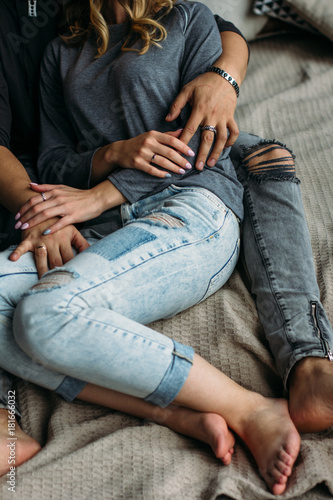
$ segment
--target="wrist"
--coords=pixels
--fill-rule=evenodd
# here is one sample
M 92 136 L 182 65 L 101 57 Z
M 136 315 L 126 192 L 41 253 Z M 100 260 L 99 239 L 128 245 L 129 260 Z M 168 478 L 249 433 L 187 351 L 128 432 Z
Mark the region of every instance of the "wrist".
M 92 194 L 94 198 L 98 212 L 101 213 L 107 210 L 115 207 L 127 201 L 126 199 L 120 192 L 109 180 L 105 180 L 91 189 Z
M 216 66 L 212 66 L 207 69 L 207 72 L 214 72 L 225 80 L 233 87 L 236 94 L 237 98 L 239 97 L 239 87 L 238 83 L 234 78 L 233 76 L 223 69 L 220 68 Z
M 15 202 L 14 199 L 13 199 L 13 203 L 11 207 L 8 207 L 13 214 L 17 214 L 26 203 L 32 198 L 39 195 L 40 197 L 40 193 L 35 192 L 31 189 L 29 184 L 22 184 L 20 188 L 20 183 L 16 183 L 15 188 L 16 193 L 13 193 L 13 198 L 14 198 L 15 195 Z
M 121 141 L 116 141 L 114 142 L 109 144 L 102 148 L 104 162 L 108 165 L 109 170 L 112 171 L 119 163 L 119 156 L 118 158 L 119 149 L 117 146 Z
M 213 64 L 212 66 L 219 68 L 219 69 L 224 71 L 231 75 L 238 85 L 240 88 L 243 80 L 241 73 L 236 65 L 223 62 L 224 63 Z
M 92 168 L 90 181 L 90 185 L 93 186 L 97 185 L 100 182 L 107 177 L 116 166 L 117 162 L 116 148 L 114 146 L 115 143 L 112 143 L 98 149 L 95 153 L 93 157 L 92 164 Z

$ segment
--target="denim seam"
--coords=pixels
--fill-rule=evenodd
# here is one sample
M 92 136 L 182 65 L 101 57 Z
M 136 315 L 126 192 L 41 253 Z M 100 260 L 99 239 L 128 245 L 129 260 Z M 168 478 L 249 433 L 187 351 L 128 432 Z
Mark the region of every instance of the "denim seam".
M 223 267 L 218 270 L 211 278 L 205 291 L 205 292 L 202 297 L 196 304 L 198 304 L 202 302 L 204 300 L 209 289 L 213 278 L 217 275 L 224 269 L 227 267 L 232 260 L 235 254 L 239 249 L 239 237 L 236 242 L 235 246 L 232 253 L 230 257 Z
M 185 191 L 196 192 L 203 194 L 204 196 L 217 206 L 220 210 L 225 211 L 229 210 L 233 213 L 230 208 L 226 206 L 224 202 L 213 193 L 206 189 L 194 186 L 176 186 L 175 184 L 171 184 L 163 190 L 149 197 L 151 199 L 155 198 L 159 198 L 164 191 L 170 191 L 174 194 L 178 194 Z M 121 207 L 121 216 L 124 226 L 140 218 L 141 218 L 142 214 L 128 217 L 128 213 L 125 213 L 126 209 L 126 205 L 131 205 L 131 210 L 135 209 L 137 213 L 140 203 L 146 201 L 148 198 L 143 198 L 132 204 L 128 203 L 124 203 Z
M 193 356 L 191 359 L 181 353 L 177 351 L 178 342 L 172 340 L 174 344 L 174 348 L 172 354 L 174 356 L 159 383 L 157 387 L 148 395 L 144 399 L 144 400 L 152 403 L 161 407 L 165 407 L 169 405 L 175 398 L 179 393 L 185 382 L 187 378 L 188 373 L 182 384 L 171 399 L 169 394 L 168 397 L 164 396 L 162 399 L 160 395 L 158 398 L 159 400 L 158 404 L 156 401 L 156 395 L 161 392 L 161 388 L 165 383 L 166 378 L 171 376 L 168 374 L 170 366 L 176 362 L 174 358 L 178 358 L 186 362 L 190 369 L 193 365 Z M 193 348 L 190 348 L 193 354 L 194 354 Z M 161 405 L 161 398 L 163 402 Z
M 223 201 L 213 194 L 213 193 L 206 189 L 198 187 L 190 187 L 192 186 L 186 187 L 179 187 L 173 184 L 169 185 L 170 189 L 174 190 L 179 193 L 182 192 L 187 191 L 194 192 L 198 192 L 202 194 L 208 199 L 212 202 L 223 211 L 231 210 L 225 205 Z
M 220 227 L 213 232 L 206 236 L 191 242 L 181 244 L 174 248 L 170 248 L 162 252 L 161 252 L 154 256 L 149 256 L 149 261 L 168 253 L 179 250 L 181 248 L 190 246 L 206 240 L 213 237 L 220 232 L 224 225 L 224 217 L 223 223 Z M 81 292 L 76 294 L 69 300 L 68 305 L 76 297 L 80 295 L 81 293 L 89 291 L 97 287 L 110 281 L 116 277 L 122 276 L 124 274 L 131 271 L 132 267 L 121 272 L 114 276 L 95 284 L 88 288 L 86 288 Z M 144 265 L 147 261 L 147 260 L 139 263 L 135 266 L 138 267 Z M 48 290 L 43 290 L 39 293 L 45 292 Z M 228 209 L 229 213 L 233 213 L 232 211 Z M 103 259 L 105 257 L 99 256 Z
M 193 365 L 193 360 L 184 355 L 180 353 L 174 349 L 172 353 L 172 355 L 176 356 L 188 362 Z
M 24 275 L 28 274 L 32 274 L 36 275 L 37 273 L 37 271 L 36 270 L 32 271 L 34 270 L 28 271 L 30 270 L 24 271 L 26 270 L 20 270 L 20 272 L 9 273 L 5 274 L 1 274 L 0 277 L 1 278 L 7 277 L 8 276 L 12 276 L 24 274 Z
M 132 331 L 123 329 L 118 327 L 116 328 L 108 323 L 103 322 L 94 318 L 94 319 L 84 316 L 80 315 L 68 310 L 68 306 L 74 297 L 68 301 L 66 305 L 58 306 L 65 309 L 63 314 L 69 316 L 78 320 L 83 319 L 88 323 L 93 323 L 97 325 L 100 325 L 104 327 L 109 327 L 105 329 L 111 328 L 113 330 L 121 330 L 125 334 L 133 335 L 133 337 L 147 338 L 136 332 L 135 335 Z M 166 345 L 161 345 L 159 342 L 149 338 L 149 341 L 157 346 L 161 349 L 167 349 Z
M 283 328 L 286 334 L 286 338 L 291 348 L 292 348 L 292 344 L 289 338 L 288 331 L 288 321 L 285 316 L 285 312 L 286 308 L 282 301 L 282 297 L 280 293 L 276 289 L 275 284 L 274 286 L 275 279 L 271 272 L 270 268 L 270 264 L 265 255 L 264 249 L 262 248 L 262 244 L 263 238 L 259 231 L 259 230 L 253 209 L 253 206 L 250 194 L 246 188 L 243 192 L 247 199 L 249 207 L 249 211 L 251 215 L 251 223 L 263 263 L 265 269 L 269 284 L 272 294 L 280 312 L 280 314 L 283 320 Z

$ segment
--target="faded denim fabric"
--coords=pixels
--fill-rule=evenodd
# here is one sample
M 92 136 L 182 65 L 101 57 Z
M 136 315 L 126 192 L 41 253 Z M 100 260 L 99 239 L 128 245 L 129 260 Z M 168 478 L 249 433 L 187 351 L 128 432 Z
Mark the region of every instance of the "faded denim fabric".
M 251 288 L 255 298 L 260 320 L 274 357 L 280 375 L 287 390 L 288 384 L 288 377 L 292 368 L 299 359 L 310 356 L 325 357 L 333 362 L 333 331 L 320 300 L 309 233 L 304 212 L 299 180 L 292 171 L 292 161 L 294 157 L 285 146 L 274 140 L 263 140 L 259 137 L 241 132 L 231 151 L 231 158 L 244 189 L 244 206 L 245 214 L 242 226 L 242 255 L 251 283 Z M 266 152 L 283 150 L 282 158 L 266 160 Z M 249 169 L 249 155 L 255 160 Z
M 221 287 L 232 273 L 239 255 L 239 224 L 235 215 L 213 194 L 202 188 L 183 188 L 171 186 L 162 192 L 131 205 L 122 205 L 123 228 L 97 242 L 63 266 L 47 273 L 37 282 L 35 271 L 20 263 L 5 263 L 6 270 L 11 265 L 17 277 L 3 275 L 4 262 L 1 258 L 1 291 L 2 297 L 0 309 L 0 340 L 7 338 L 6 356 L 1 356 L 0 365 L 4 365 L 7 357 L 13 358 L 7 363 L 18 376 L 33 381 L 29 369 L 29 363 L 37 383 L 64 392 L 74 384 L 82 380 L 145 399 L 159 406 L 166 406 L 175 398 L 185 381 L 192 364 L 193 350 L 143 325 L 158 319 L 169 317 L 205 299 Z M 14 308 L 23 294 L 16 289 L 28 289 L 26 280 L 30 281 L 30 289 L 18 305 L 12 321 Z M 9 345 L 10 337 L 13 344 L 12 327 L 17 342 L 16 350 Z M 14 359 L 14 352 L 21 352 L 21 358 Z M 21 280 L 25 282 L 25 286 L 17 284 Z

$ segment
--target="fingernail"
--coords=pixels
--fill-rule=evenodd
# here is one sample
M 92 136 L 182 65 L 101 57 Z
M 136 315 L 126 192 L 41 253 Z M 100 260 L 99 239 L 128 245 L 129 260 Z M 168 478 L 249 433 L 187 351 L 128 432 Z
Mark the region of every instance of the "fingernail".
M 185 169 L 191 169 L 192 167 L 193 166 L 189 163 L 186 163 L 185 167 L 187 168 Z
M 195 155 L 195 153 L 190 149 L 189 148 L 187 155 L 188 153 L 188 156 L 194 157 Z
M 179 169 L 179 174 L 185 174 L 185 170 L 182 168 Z
M 38 185 L 38 183 L 30 182 L 32 183 L 28 183 L 31 185 Z
M 22 230 L 24 230 L 28 228 L 29 226 L 29 224 L 28 223 L 24 223 L 21 227 Z
M 170 119 L 171 118 L 171 114 L 168 114 L 166 117 L 166 119 Z
M 212 159 L 208 161 L 207 164 L 207 165 L 211 167 L 215 166 L 216 162 L 216 160 L 214 159 Z
M 200 161 L 197 167 L 199 169 L 203 169 L 204 165 L 204 164 L 201 160 L 201 163 Z
M 21 223 L 20 221 L 16 223 L 14 227 L 15 229 L 19 229 L 22 225 L 22 221 Z
M 47 235 L 51 233 L 51 230 L 50 229 L 46 229 L 43 233 L 43 235 Z
M 15 216 L 15 220 L 18 220 L 21 216 L 20 212 L 19 214 L 18 212 Z

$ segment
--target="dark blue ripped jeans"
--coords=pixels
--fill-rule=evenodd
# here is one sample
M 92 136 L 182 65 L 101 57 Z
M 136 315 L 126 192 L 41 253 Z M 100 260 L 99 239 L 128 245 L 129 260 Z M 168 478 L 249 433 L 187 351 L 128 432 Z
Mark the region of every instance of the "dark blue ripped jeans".
M 241 132 L 231 151 L 231 158 L 236 168 L 237 174 L 244 187 L 244 202 L 245 214 L 242 230 L 242 253 L 245 266 L 251 282 L 251 290 L 254 296 L 260 320 L 275 360 L 277 368 L 287 390 L 288 384 L 288 376 L 295 363 L 305 357 L 314 356 L 333 360 L 333 331 L 320 300 L 319 289 L 317 283 L 310 238 L 303 208 L 299 182 L 295 173 L 294 156 L 285 146 L 276 141 L 267 141 L 253 135 Z

